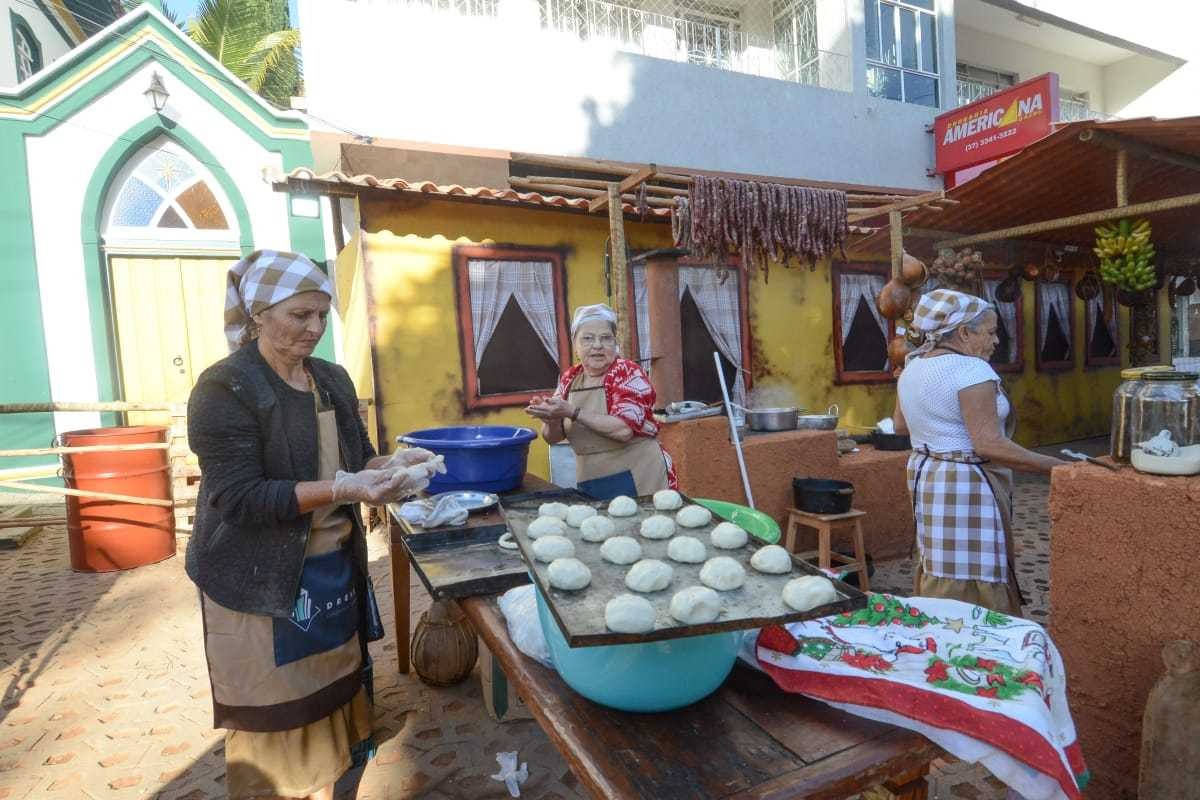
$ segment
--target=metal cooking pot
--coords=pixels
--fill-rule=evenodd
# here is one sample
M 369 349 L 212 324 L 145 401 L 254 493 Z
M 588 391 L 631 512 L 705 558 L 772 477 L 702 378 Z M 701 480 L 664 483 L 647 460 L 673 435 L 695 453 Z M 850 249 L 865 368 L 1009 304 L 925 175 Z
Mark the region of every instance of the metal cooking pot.
M 836 429 L 840 413 L 839 407 L 835 404 L 829 407 L 826 414 L 821 414 L 799 415 L 796 422 L 796 427 L 803 430 L 832 430 Z
M 745 409 L 747 424 L 752 431 L 787 431 L 796 429 L 797 425 L 798 409 L 794 407 L 774 408 Z

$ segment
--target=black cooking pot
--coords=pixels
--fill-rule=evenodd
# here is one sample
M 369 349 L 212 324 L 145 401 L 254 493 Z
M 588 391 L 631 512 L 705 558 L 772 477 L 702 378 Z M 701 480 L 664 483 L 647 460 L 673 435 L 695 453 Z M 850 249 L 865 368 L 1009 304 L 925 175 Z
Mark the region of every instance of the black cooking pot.
M 845 481 L 810 478 L 794 478 L 793 483 L 794 504 L 797 509 L 811 513 L 822 514 L 842 514 L 851 510 L 854 491 L 853 484 Z
M 890 434 L 875 431 L 870 434 L 871 439 L 871 443 L 876 450 L 887 451 L 902 451 L 912 449 L 910 435 Z

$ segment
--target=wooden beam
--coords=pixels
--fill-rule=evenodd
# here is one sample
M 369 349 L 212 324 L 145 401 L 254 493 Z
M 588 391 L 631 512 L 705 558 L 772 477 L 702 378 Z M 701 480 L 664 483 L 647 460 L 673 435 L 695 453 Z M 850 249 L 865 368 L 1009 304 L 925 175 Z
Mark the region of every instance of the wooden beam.
M 611 306 L 617 314 L 617 342 L 620 352 L 628 358 L 636 359 L 638 355 L 632 352 L 632 339 L 630 333 L 630 313 L 627 284 L 628 276 L 627 248 L 625 234 L 623 208 L 620 200 L 619 183 L 613 182 L 608 185 L 608 214 L 610 230 L 610 280 L 613 294 L 610 298 Z
M 851 224 L 885 214 L 889 214 L 893 211 L 902 211 L 909 208 L 924 205 L 936 200 L 944 199 L 944 191 L 939 190 L 933 192 L 917 195 L 898 201 L 867 210 L 859 214 L 848 214 L 848 222 Z
M 1150 214 L 1200 205 L 1200 193 L 1180 196 L 1069 216 L 941 241 L 937 243 L 937 247 L 955 248 L 987 242 L 1094 224 L 1124 217 Z
M 1116 185 L 1116 205 L 1120 207 L 1128 205 L 1128 151 L 1124 149 L 1117 150 L 1116 173 L 1115 177 Z
M 617 194 L 622 196 L 632 191 L 651 178 L 655 176 L 657 168 L 653 163 L 626 177 L 619 183 Z M 605 194 L 590 201 L 588 209 L 590 213 L 595 213 L 603 209 L 609 201 L 609 195 Z
M 551 192 L 571 197 L 594 198 L 604 196 L 607 204 L 607 190 L 593 189 L 566 185 L 546 184 L 531 184 L 521 179 L 512 178 L 509 183 L 513 188 L 522 189 L 527 189 L 541 193 Z M 647 206 L 658 208 L 673 208 L 675 204 L 674 200 L 658 197 L 646 197 Z M 622 195 L 623 202 L 636 204 L 637 198 L 633 195 Z
M 544 176 L 527 176 L 523 178 L 510 177 L 510 184 L 515 186 L 519 184 L 534 187 L 540 185 L 549 185 L 606 190 L 608 181 L 597 179 L 556 177 Z M 683 196 L 689 196 L 687 190 L 653 184 L 648 182 L 646 188 L 648 193 L 670 197 Z
M 902 270 L 903 256 L 903 240 L 902 213 L 899 209 L 889 212 L 891 271 L 892 278 L 899 278 Z
M 1200 171 L 1200 157 L 1145 143 L 1131 137 L 1108 131 L 1089 129 L 1079 133 L 1079 141 L 1091 142 L 1119 152 L 1123 150 L 1142 157 L 1193 170 Z
M 46 486 L 24 483 L 18 481 L 0 480 L 0 487 L 18 489 L 31 492 L 87 498 L 170 508 L 174 506 L 173 501 L 154 498 L 138 497 L 120 494 L 80 490 L 70 488 Z

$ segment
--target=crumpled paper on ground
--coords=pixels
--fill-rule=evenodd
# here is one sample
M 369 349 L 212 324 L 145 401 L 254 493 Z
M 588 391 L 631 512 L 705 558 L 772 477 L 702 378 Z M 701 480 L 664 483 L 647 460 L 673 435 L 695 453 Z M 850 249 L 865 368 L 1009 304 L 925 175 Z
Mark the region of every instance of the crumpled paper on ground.
M 407 522 L 426 528 L 434 528 L 452 525 L 463 525 L 469 516 L 469 511 L 452 494 L 437 498 L 431 498 L 404 503 L 401 507 L 399 513 Z
M 505 784 L 512 798 L 520 797 L 520 785 L 526 781 L 528 777 L 527 763 L 521 763 L 518 770 L 517 761 L 518 752 L 500 752 L 495 755 L 501 770 L 496 774 L 491 776 L 491 779 Z

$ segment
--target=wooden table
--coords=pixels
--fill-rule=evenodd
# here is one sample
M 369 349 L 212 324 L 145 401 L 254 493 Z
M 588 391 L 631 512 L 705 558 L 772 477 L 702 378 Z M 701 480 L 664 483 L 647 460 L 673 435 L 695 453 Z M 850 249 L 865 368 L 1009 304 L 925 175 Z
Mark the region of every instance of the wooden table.
M 399 673 L 406 674 L 410 671 L 411 605 L 410 583 L 411 579 L 411 563 L 403 541 L 404 537 L 429 533 L 436 533 L 505 524 L 498 506 L 484 512 L 472 514 L 463 526 L 430 529 L 413 528 L 390 509 L 385 510 L 388 522 L 391 563 L 391 575 L 396 633 L 396 647 Z M 531 493 L 561 491 L 560 487 L 527 473 L 520 487 L 514 490 L 501 494 L 502 499 L 509 499 Z
M 595 704 L 571 690 L 556 673 L 520 653 L 512 643 L 494 597 L 472 597 L 458 603 L 542 727 L 580 781 L 593 796 L 607 800 L 651 798 L 702 798 L 781 800 L 792 798 L 842 798 L 882 784 L 901 799 L 925 800 L 928 788 L 925 779 L 931 761 L 942 751 L 917 733 L 856 717 L 800 695 L 784 693 L 766 675 L 739 664 L 720 689 L 706 700 L 673 712 L 646 714 L 624 713 Z

